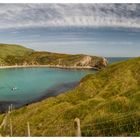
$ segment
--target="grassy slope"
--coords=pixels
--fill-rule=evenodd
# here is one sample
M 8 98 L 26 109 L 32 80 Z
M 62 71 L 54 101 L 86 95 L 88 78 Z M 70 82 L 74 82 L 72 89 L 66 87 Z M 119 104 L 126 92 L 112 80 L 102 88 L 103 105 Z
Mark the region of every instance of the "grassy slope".
M 19 45 L 1 44 L 0 45 L 0 65 L 20 65 L 53 65 L 70 66 L 79 66 L 83 65 L 81 63 L 85 57 L 86 55 L 79 54 L 79 55 L 60 54 L 56 53 L 44 52 L 40 52 L 34 51 L 30 49 L 23 47 Z M 102 65 L 103 61 L 102 63 L 103 59 L 101 57 L 91 56 L 91 61 L 86 65 L 94 67 L 95 66 L 98 68 L 104 67 L 104 65 Z
M 1 58 L 5 58 L 9 55 L 18 56 L 22 56 L 29 52 L 32 52 L 33 50 L 26 48 L 20 45 L 10 44 L 0 44 L 0 56 Z
M 33 50 L 26 48 L 20 45 L 10 44 L 0 44 L 0 64 L 7 64 L 5 61 L 5 59 L 8 59 L 8 57 L 13 57 L 11 58 L 20 57 L 26 56 L 29 55 L 32 51 L 33 53 Z M 12 62 L 12 59 L 11 60 Z
M 72 66 L 77 62 L 78 62 L 83 59 L 85 55 L 81 54 L 74 55 L 64 54 L 55 53 L 47 52 L 33 52 L 28 58 L 28 63 L 32 62 L 34 64 L 42 64 L 40 65 L 48 64 L 55 65 L 60 64 L 58 65 Z M 92 63 L 95 63 L 100 60 L 102 59 L 100 57 L 92 56 L 94 62 Z
M 88 75 L 82 79 L 78 87 L 64 94 L 44 100 L 44 101 L 27 106 L 12 112 L 11 116 L 13 123 L 13 127 L 14 135 L 18 136 L 22 136 L 27 135 L 27 129 L 26 124 L 29 120 L 31 127 L 31 135 L 36 136 L 74 136 L 73 121 L 76 117 L 80 118 L 81 122 L 81 128 L 83 136 L 117 136 L 124 135 L 122 136 L 135 135 L 139 135 L 140 129 L 140 86 L 140 58 L 136 58 L 131 60 L 111 65 L 107 68 L 95 74 Z M 8 133 L 8 129 L 2 132 L 4 134 Z

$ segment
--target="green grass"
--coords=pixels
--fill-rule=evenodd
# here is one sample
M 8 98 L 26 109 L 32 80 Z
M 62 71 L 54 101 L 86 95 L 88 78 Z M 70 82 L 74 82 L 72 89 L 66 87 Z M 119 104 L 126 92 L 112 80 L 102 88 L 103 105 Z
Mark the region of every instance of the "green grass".
M 15 56 L 23 56 L 28 53 L 32 52 L 33 50 L 26 48 L 20 45 L 10 44 L 0 44 L 0 57 L 2 58 L 6 58 L 8 56 L 12 56 L 10 55 Z
M 13 132 L 14 136 L 27 136 L 27 122 L 30 121 L 31 133 L 32 136 L 74 136 L 74 120 L 77 116 L 81 122 L 81 126 L 82 136 L 140 136 L 140 73 L 140 57 L 126 61 L 113 64 L 95 74 L 90 74 L 83 78 L 78 86 L 74 89 L 58 96 L 49 98 L 42 101 L 19 109 L 12 112 L 11 116 L 13 124 Z M 1 131 L 2 135 L 7 135 L 8 125 L 6 130 Z
M 18 63 L 18 60 L 21 60 L 21 58 L 27 57 L 29 54 L 33 52 L 33 50 L 26 48 L 20 45 L 12 44 L 0 44 L 0 65 L 14 65 Z

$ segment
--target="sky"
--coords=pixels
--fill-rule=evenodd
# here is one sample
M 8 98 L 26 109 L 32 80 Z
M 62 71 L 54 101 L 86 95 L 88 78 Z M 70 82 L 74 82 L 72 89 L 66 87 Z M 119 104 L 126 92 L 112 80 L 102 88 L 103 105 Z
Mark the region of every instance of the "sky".
M 140 4 L 76 4 L 56 4 L 0 4 L 0 43 L 19 44 L 32 49 L 40 51 L 46 51 L 62 53 L 79 54 L 87 54 L 99 56 L 112 57 L 131 57 L 140 56 Z

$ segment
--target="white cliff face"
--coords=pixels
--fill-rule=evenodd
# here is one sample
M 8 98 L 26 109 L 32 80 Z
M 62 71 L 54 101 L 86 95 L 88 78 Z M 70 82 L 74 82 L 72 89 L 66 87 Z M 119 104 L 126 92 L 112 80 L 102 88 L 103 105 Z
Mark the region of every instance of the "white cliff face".
M 94 67 L 101 69 L 99 68 L 106 67 L 108 63 L 107 59 L 102 57 L 99 61 L 96 62 L 96 60 L 93 60 L 95 59 L 91 56 L 87 56 L 89 55 L 85 56 L 79 61 L 74 64 L 75 67 L 81 66 L 82 67 L 87 67 L 96 68 Z
M 92 59 L 92 57 L 90 56 L 86 56 L 80 61 L 82 62 L 80 62 L 82 66 L 88 66 L 90 63 Z
M 108 62 L 106 58 L 103 57 L 103 62 L 102 62 L 104 66 L 107 66 Z
M 85 67 L 83 66 L 89 66 L 90 62 L 91 62 L 92 58 L 91 56 L 84 56 L 82 59 L 74 64 L 75 68 L 77 66 Z

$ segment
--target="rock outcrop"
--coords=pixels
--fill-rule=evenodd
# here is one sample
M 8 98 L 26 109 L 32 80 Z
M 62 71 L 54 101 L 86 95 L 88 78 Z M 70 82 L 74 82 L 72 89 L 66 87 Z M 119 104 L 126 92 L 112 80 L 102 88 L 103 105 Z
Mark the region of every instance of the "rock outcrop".
M 99 59 L 95 58 L 92 56 L 85 55 L 81 60 L 75 63 L 75 67 L 78 66 L 85 67 L 89 68 L 87 67 L 91 68 L 95 68 L 99 69 L 107 66 L 108 62 L 106 58 L 101 58 Z

